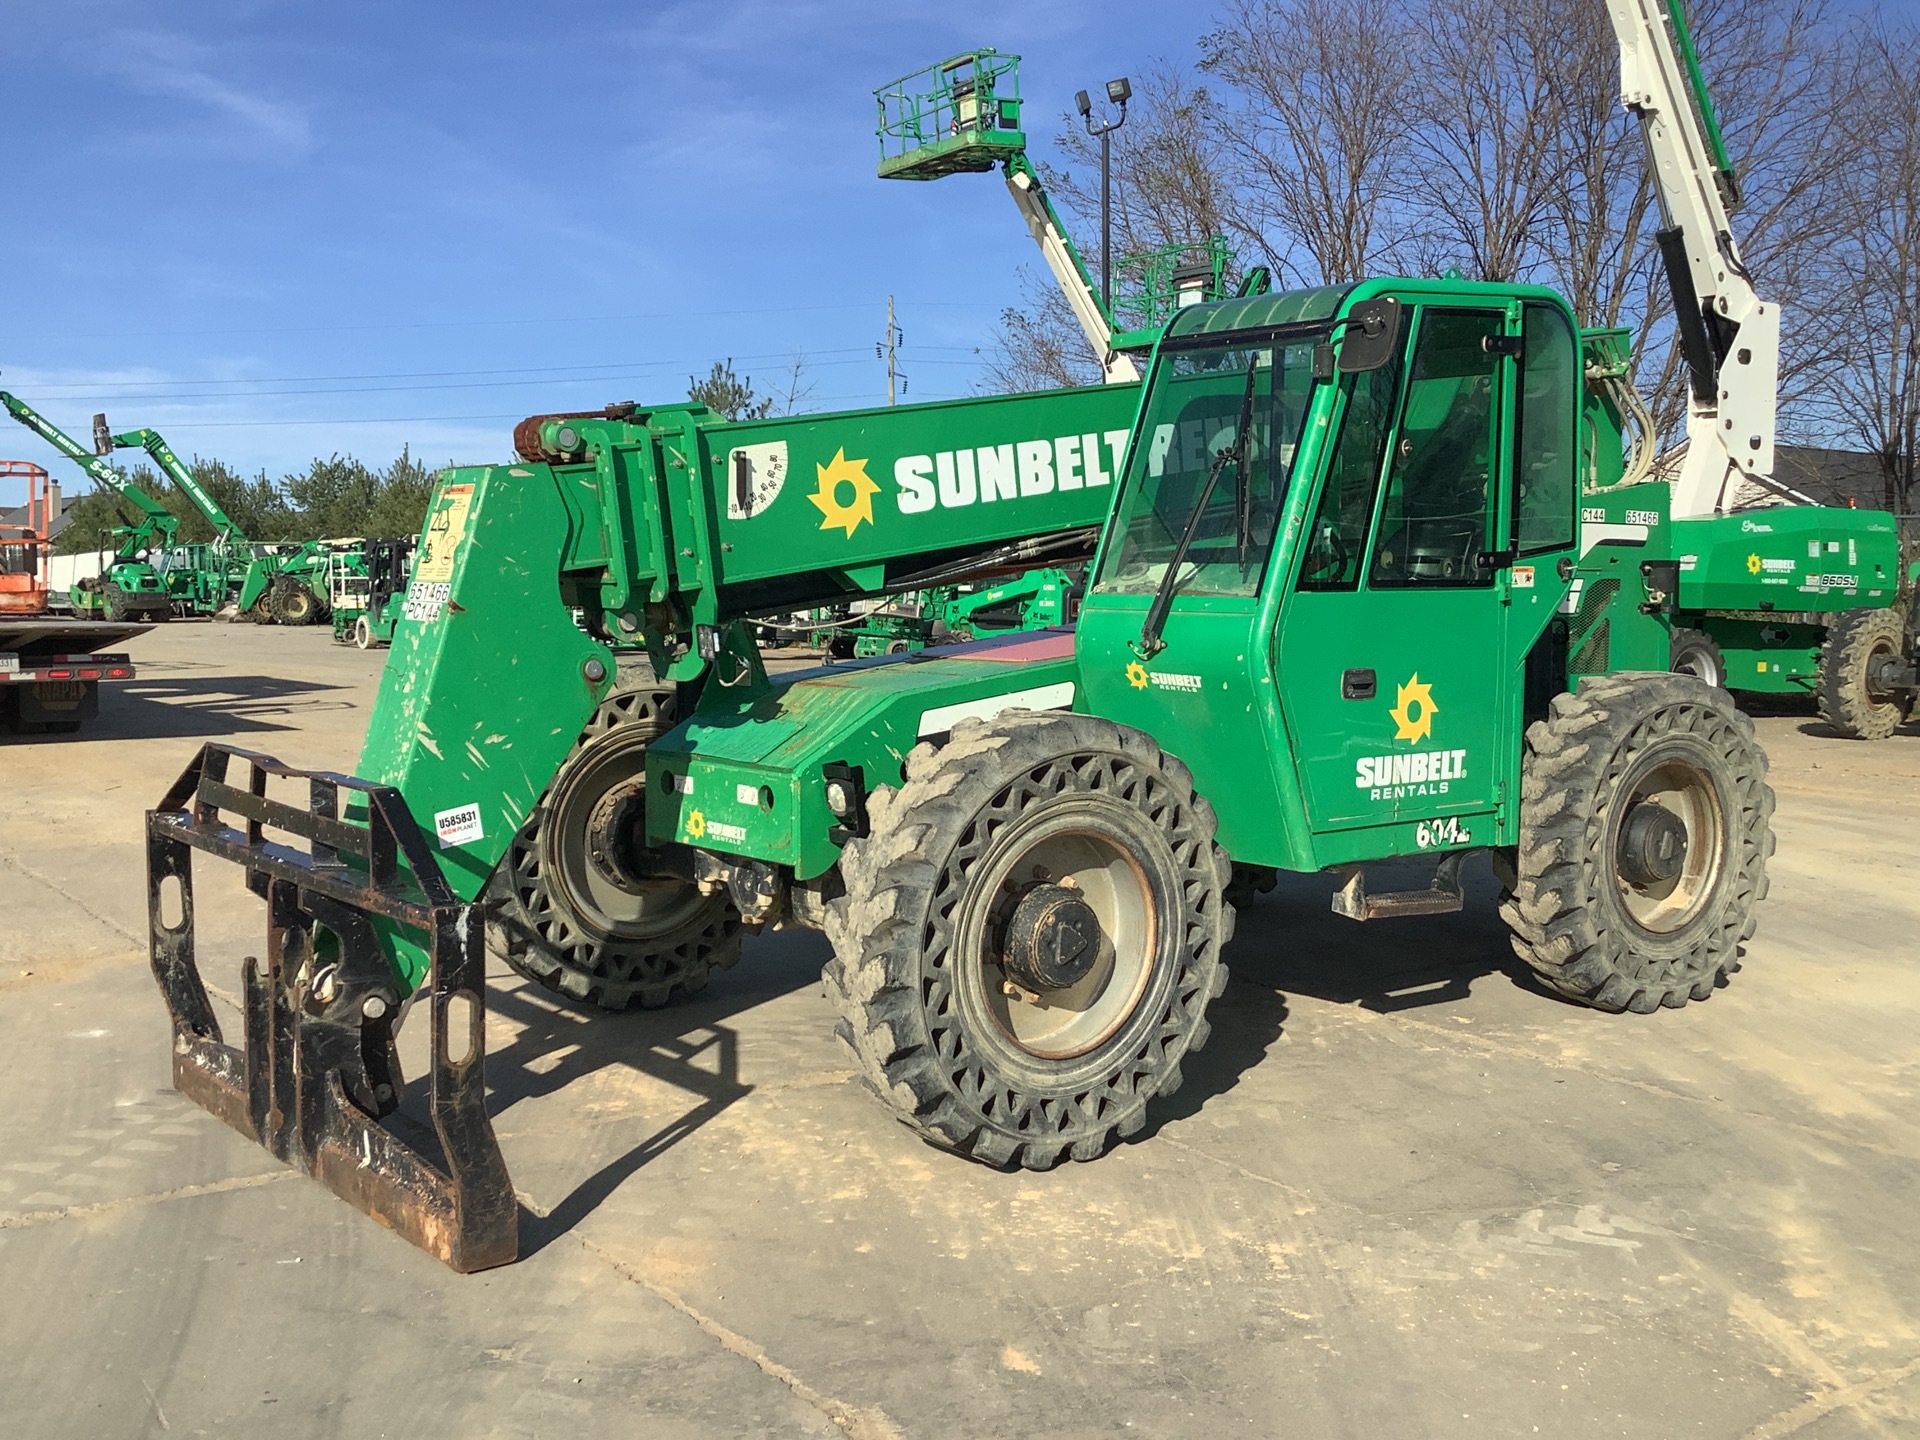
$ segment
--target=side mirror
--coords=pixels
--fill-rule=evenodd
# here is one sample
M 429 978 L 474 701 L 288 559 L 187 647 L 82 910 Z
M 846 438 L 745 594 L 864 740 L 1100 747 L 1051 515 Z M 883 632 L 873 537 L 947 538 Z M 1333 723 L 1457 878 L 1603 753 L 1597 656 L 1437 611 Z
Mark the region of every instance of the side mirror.
M 1398 350 L 1401 325 L 1401 304 L 1395 297 L 1387 296 L 1367 301 L 1354 307 L 1342 323 L 1344 329 L 1338 355 L 1338 370 L 1345 374 L 1363 373 L 1380 368 L 1390 361 Z

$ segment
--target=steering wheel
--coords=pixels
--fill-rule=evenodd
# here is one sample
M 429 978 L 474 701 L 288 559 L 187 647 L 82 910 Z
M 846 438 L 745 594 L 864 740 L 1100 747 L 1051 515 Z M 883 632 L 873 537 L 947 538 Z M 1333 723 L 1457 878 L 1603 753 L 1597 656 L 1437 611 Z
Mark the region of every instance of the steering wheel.
M 1327 524 L 1322 526 L 1310 547 L 1303 565 L 1303 579 L 1317 578 L 1330 572 L 1339 573 L 1345 570 L 1351 553 L 1346 546 L 1336 526 Z

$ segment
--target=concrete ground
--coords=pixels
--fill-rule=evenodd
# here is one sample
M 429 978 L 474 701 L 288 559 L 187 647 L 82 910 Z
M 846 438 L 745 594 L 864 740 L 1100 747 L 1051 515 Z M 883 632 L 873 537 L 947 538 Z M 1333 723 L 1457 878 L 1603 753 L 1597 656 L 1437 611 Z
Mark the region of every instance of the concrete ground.
M 321 1436 L 1141 1435 L 1829 1437 L 1920 1435 L 1920 876 L 1920 727 L 1873 747 L 1828 738 L 1808 713 L 1761 717 L 1779 799 L 1773 888 L 1743 974 L 1708 1003 L 1648 1018 L 1603 1016 L 1548 998 L 1514 968 L 1483 871 L 1464 915 L 1358 926 L 1329 914 L 1326 879 L 1293 879 L 1243 917 L 1211 1043 L 1140 1142 L 1050 1175 L 1000 1175 L 926 1149 L 859 1088 L 835 1046 L 817 983 L 825 942 L 808 933 L 765 936 L 698 1000 L 646 1015 L 591 1017 L 498 976 L 490 1073 L 501 1142 L 528 1211 L 519 1265 L 457 1277 L 172 1092 L 164 1011 L 146 968 L 139 818 L 206 737 L 230 737 L 298 764 L 352 765 L 382 658 L 333 647 L 321 633 L 175 625 L 133 642 L 142 673 L 78 739 L 12 741 L 0 759 L 0 1434 L 43 1440 L 167 1434 Z M 209 981 L 231 990 L 241 947 L 260 948 L 258 902 L 203 862 L 198 909 Z

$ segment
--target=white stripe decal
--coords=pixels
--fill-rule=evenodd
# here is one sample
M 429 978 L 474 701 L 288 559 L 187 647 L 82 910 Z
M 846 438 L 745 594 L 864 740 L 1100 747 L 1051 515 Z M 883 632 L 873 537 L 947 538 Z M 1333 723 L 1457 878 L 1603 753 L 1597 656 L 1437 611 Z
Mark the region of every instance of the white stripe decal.
M 921 737 L 947 733 L 961 720 L 971 718 L 990 720 L 1006 710 L 1016 708 L 1040 710 L 1070 708 L 1075 694 L 1075 684 L 1068 681 L 926 710 L 921 715 L 917 733 Z
M 1580 528 L 1581 553 L 1583 557 L 1598 545 L 1610 541 L 1622 541 L 1637 545 L 1646 545 L 1649 535 L 1649 527 L 1645 525 L 1613 524 L 1609 523 L 1583 523 Z

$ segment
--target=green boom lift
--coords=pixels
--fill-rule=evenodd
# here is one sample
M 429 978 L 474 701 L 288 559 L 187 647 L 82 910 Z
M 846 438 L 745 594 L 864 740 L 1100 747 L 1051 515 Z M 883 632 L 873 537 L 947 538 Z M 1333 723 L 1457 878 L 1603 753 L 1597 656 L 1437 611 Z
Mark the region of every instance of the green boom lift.
M 159 622 L 170 617 L 173 601 L 163 575 L 150 559 L 172 548 L 179 521 L 161 502 L 146 494 L 105 459 L 91 453 L 21 399 L 1 390 L 0 401 L 9 414 L 75 463 L 104 490 L 131 505 L 141 516 L 135 524 L 116 527 L 103 540 L 100 574 L 80 580 L 70 590 L 70 602 L 82 617 Z M 103 550 L 106 539 L 114 541 L 111 556 Z
M 1143 384 L 734 423 L 688 404 L 530 417 L 515 430 L 516 460 L 441 474 L 355 779 L 209 744 L 148 817 L 153 964 L 173 1021 L 175 1084 L 231 1124 L 463 1271 L 514 1259 L 517 1206 L 484 1106 L 484 955 L 589 1006 L 661 1005 L 739 958 L 742 931 L 802 924 L 830 937 L 824 985 L 850 1058 L 899 1120 L 932 1143 L 995 1166 L 1045 1168 L 1133 1136 L 1207 1034 L 1237 907 L 1282 869 L 1335 875 L 1334 910 L 1359 922 L 1458 911 L 1464 859 L 1489 853 L 1516 951 L 1556 992 L 1606 1010 L 1648 1012 L 1708 998 L 1740 966 L 1773 849 L 1765 757 L 1725 692 L 1665 668 L 1678 565 L 1665 483 L 1625 484 L 1630 404 L 1561 296 L 1532 285 L 1382 278 L 1181 308 L 1153 347 Z M 753 639 L 754 618 L 1080 560 L 1094 552 L 1076 626 L 770 677 Z M 191 864 L 195 849 L 242 864 L 268 911 L 266 962 L 244 970 L 245 1045 L 227 1045 L 198 973 Z M 413 998 L 431 1032 L 428 1098 L 438 1154 L 404 1139 L 391 1027 Z M 1003 108 L 930 132 L 923 164 L 961 169 L 994 154 Z M 1426 885 L 1381 893 L 1380 863 L 1425 864 Z
M 176 605 L 194 615 L 214 615 L 231 602 L 240 578 L 250 563 L 251 542 L 157 431 L 147 428 L 113 434 L 103 413 L 92 418 L 96 456 L 107 457 L 117 448 L 141 449 L 207 521 L 215 533 L 210 544 L 173 544 L 165 553 L 164 579 Z
M 1915 615 L 1894 608 L 1902 593 L 1897 522 L 1884 511 L 1817 506 L 1773 477 L 1780 307 L 1759 297 L 1727 218 L 1742 197 L 1679 0 L 1606 0 L 1622 53 L 1622 102 L 1642 128 L 1663 223 L 1656 235 L 1674 304 L 1678 336 L 1689 379 L 1687 445 L 1672 474 L 1671 545 L 1680 565 L 1670 657 L 1672 667 L 1738 691 L 1818 695 L 1822 714 L 1842 735 L 1883 739 L 1911 713 L 1915 692 Z M 1625 332 L 1614 331 L 1597 348 L 1596 365 L 1619 372 L 1630 364 Z M 1628 482 L 1655 472 L 1645 412 L 1639 414 L 1641 440 Z M 1645 525 L 1652 517 L 1635 513 L 1627 523 Z M 1758 506 L 1744 502 L 1756 490 L 1764 499 Z

